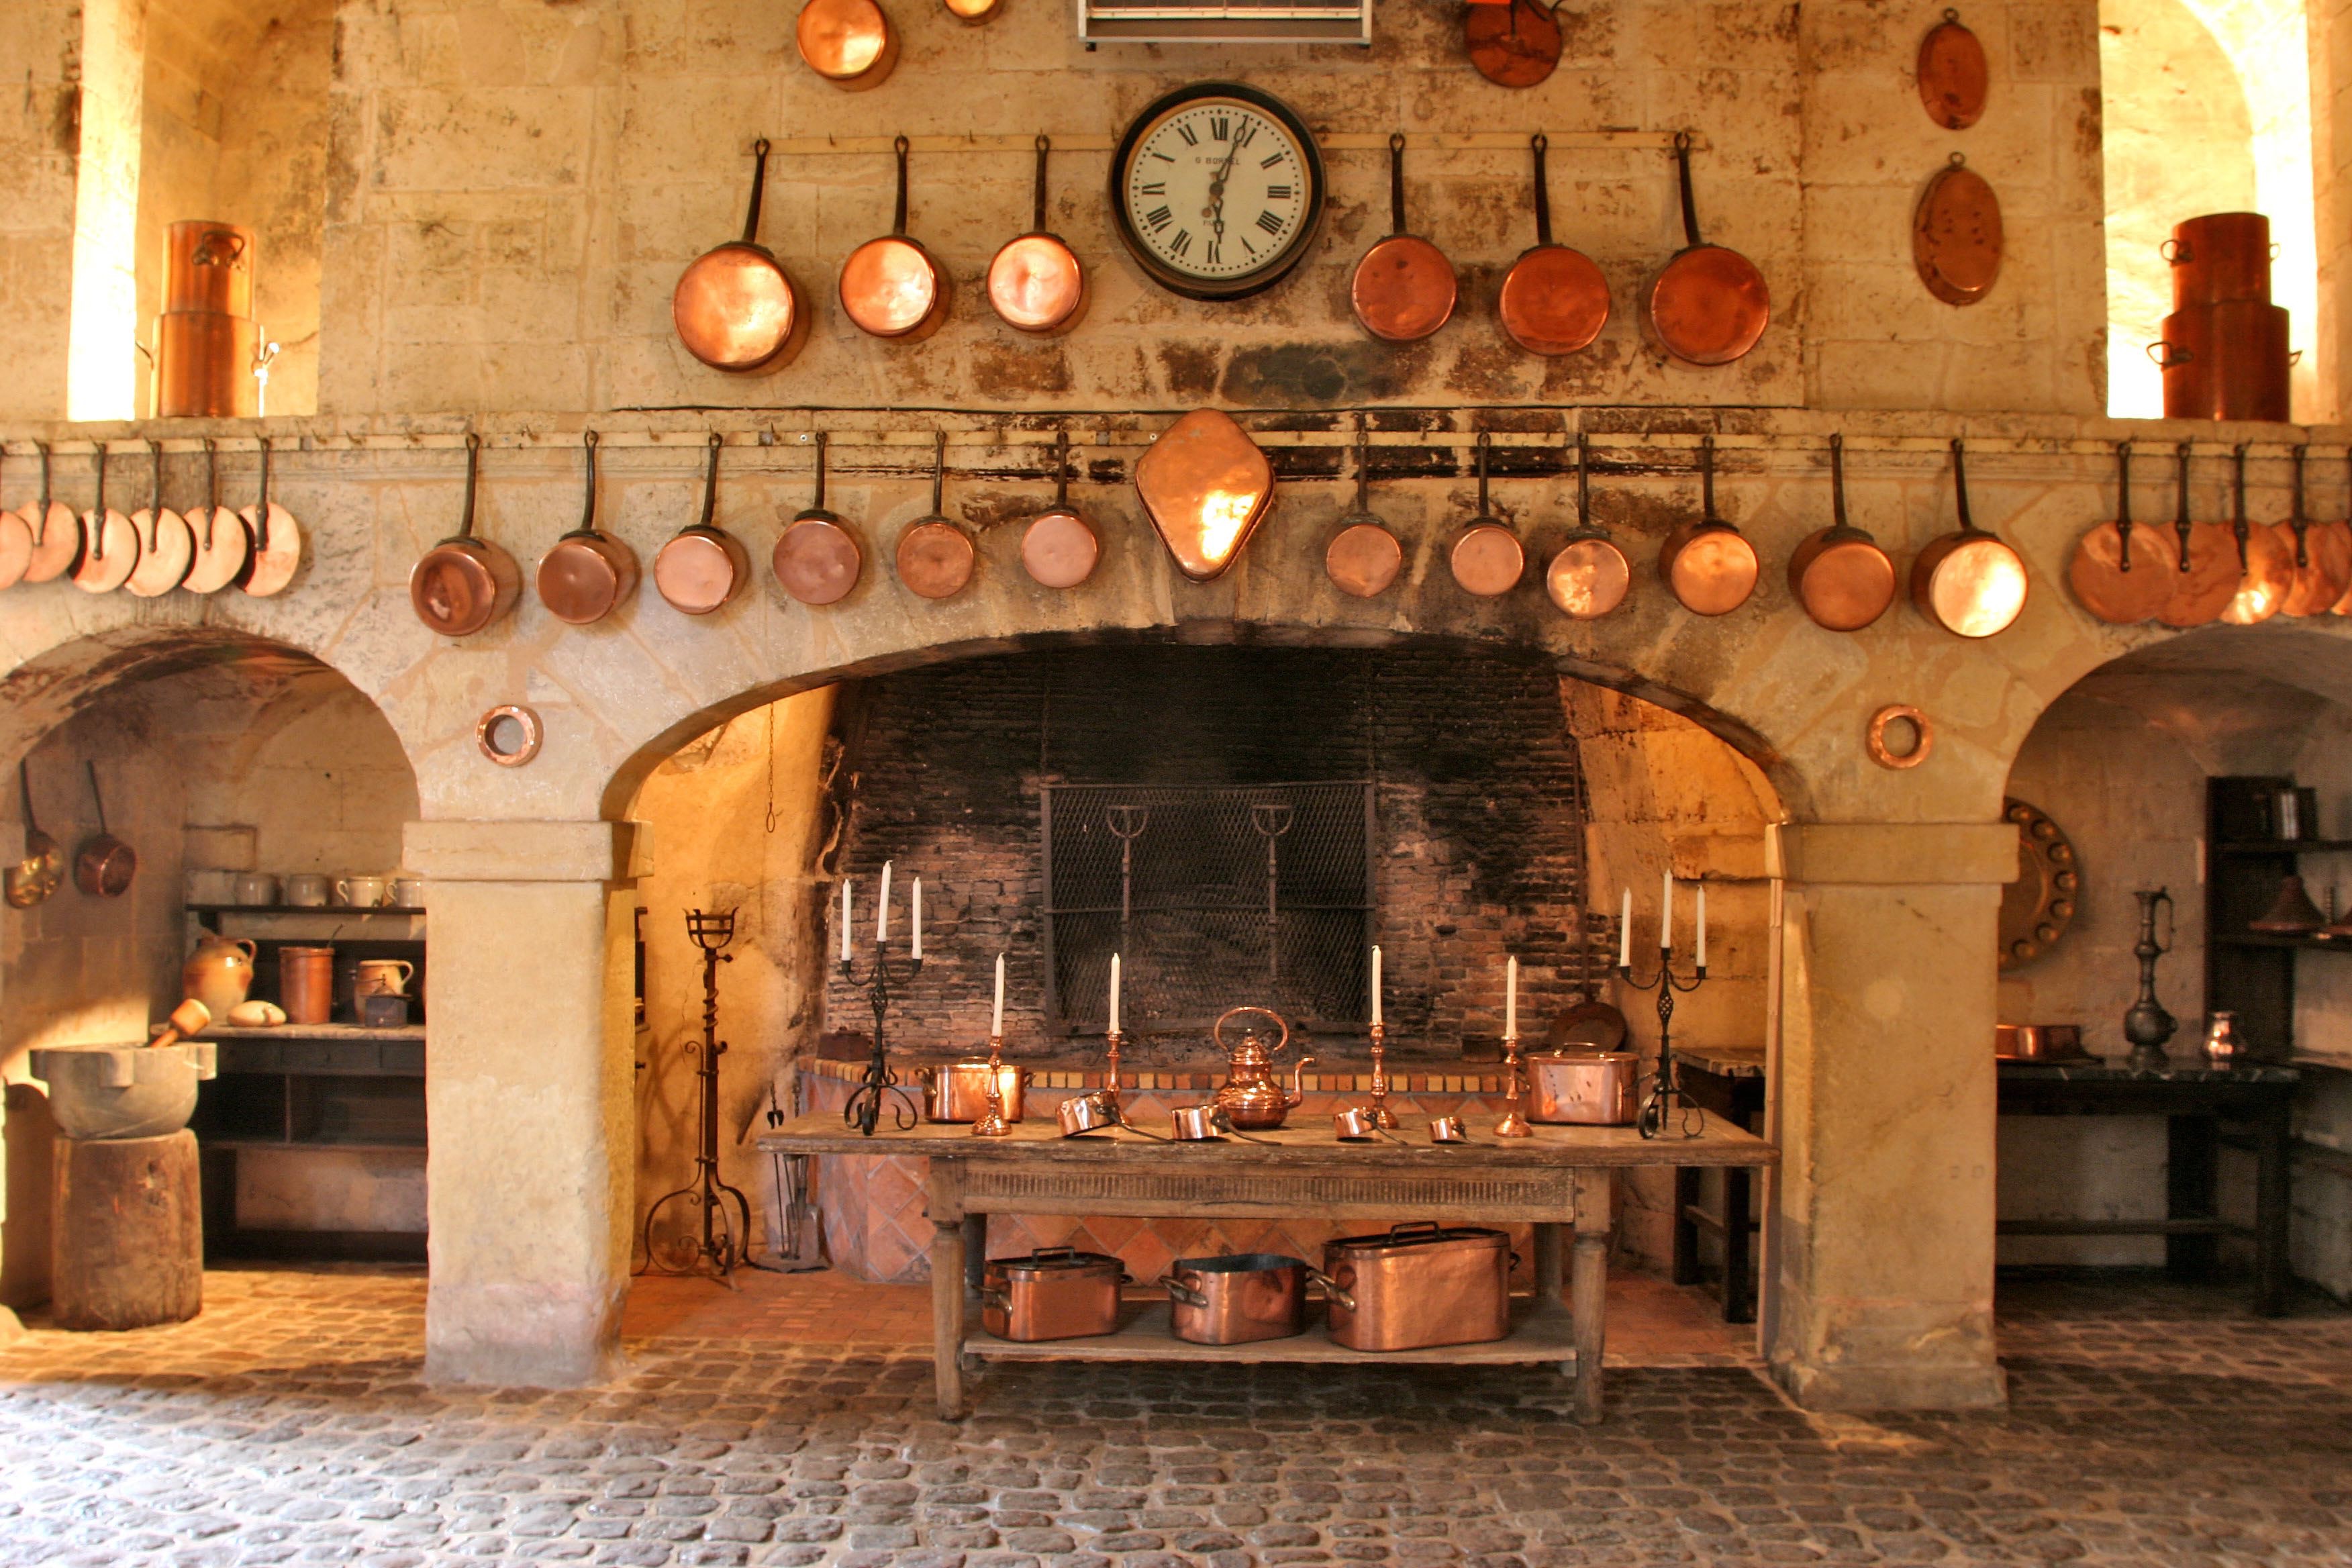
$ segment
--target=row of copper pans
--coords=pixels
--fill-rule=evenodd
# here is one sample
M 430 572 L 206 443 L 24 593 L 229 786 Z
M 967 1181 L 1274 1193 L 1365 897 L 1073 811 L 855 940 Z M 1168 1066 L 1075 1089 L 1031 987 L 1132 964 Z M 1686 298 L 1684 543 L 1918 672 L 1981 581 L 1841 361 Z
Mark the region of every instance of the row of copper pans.
M 63 579 L 89 594 L 125 591 L 138 597 L 157 597 L 176 590 L 209 595 L 232 586 L 253 597 L 275 596 L 289 584 L 302 558 L 302 530 L 291 512 L 270 498 L 270 442 L 261 442 L 258 489 L 255 503 L 236 510 L 220 504 L 215 448 L 206 438 L 206 504 L 184 514 L 164 504 L 162 445 L 146 442 L 150 461 L 148 505 L 126 515 L 108 502 L 109 445 L 96 444 L 94 504 L 79 514 L 53 496 L 51 448 L 38 445 L 41 477 L 39 497 L 12 511 L 0 511 L 0 589 Z

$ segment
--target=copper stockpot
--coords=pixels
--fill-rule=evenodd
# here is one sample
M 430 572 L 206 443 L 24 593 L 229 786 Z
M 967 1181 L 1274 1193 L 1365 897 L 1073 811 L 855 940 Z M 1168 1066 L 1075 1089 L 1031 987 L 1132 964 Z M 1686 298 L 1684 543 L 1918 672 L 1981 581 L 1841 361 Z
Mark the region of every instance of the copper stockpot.
M 683 345 L 698 362 L 719 370 L 740 373 L 782 368 L 798 353 L 808 333 L 808 313 L 802 291 L 772 253 L 758 242 L 770 141 L 762 137 L 754 142 L 755 170 L 743 237 L 703 253 L 683 271 L 673 291 L 673 323 Z
M 551 614 L 570 625 L 589 625 L 601 620 L 633 594 L 640 582 L 641 569 L 635 552 L 625 542 L 600 531 L 596 526 L 598 433 L 592 429 L 583 432 L 584 473 L 583 510 L 580 525 L 559 539 L 539 563 L 536 579 L 539 596 Z
M 2172 591 L 2173 550 L 2156 528 L 2132 521 L 2130 501 L 2130 440 L 2117 443 L 2118 498 L 2116 520 L 2095 525 L 2079 542 L 2069 566 L 2069 584 L 2078 600 L 2096 617 L 2110 624 L 2129 625 L 2151 619 L 2164 607 Z
M 1465 27 L 1466 50 L 1475 69 L 1487 79 L 1507 88 L 1522 89 L 1537 85 L 1552 74 L 1562 54 L 1562 32 L 1553 9 L 1531 0 L 1474 0 L 1467 7 Z
M 1576 437 L 1579 526 L 1549 561 L 1546 574 L 1546 593 L 1557 608 L 1575 620 L 1595 619 L 1614 610 L 1623 600 L 1631 584 L 1631 567 L 1624 553 L 1605 531 L 1593 524 L 1589 483 L 1591 458 L 1587 436 L 1580 432 Z
M 1399 132 L 1390 136 L 1391 228 L 1389 236 L 1374 244 L 1359 261 L 1352 276 L 1349 293 L 1352 312 L 1361 326 L 1375 337 L 1392 342 L 1413 342 L 1433 335 L 1451 318 L 1458 295 L 1458 279 L 1452 263 L 1433 242 L 1406 231 L 1402 162 L 1405 137 Z
M 1274 470 L 1264 452 L 1238 423 L 1220 409 L 1197 409 L 1183 415 L 1161 433 L 1135 465 L 1134 486 L 1149 520 L 1182 574 L 1195 583 L 1213 580 L 1232 566 L 1273 507 L 1276 492 Z
M 854 588 L 862 574 L 863 550 L 842 519 L 824 508 L 828 444 L 824 431 L 814 435 L 814 489 L 812 506 L 799 512 L 780 536 L 772 551 L 772 569 L 787 593 L 801 603 L 822 606 L 837 603 Z
M 838 284 L 840 302 L 854 324 L 871 335 L 892 340 L 918 341 L 934 334 L 949 315 L 950 274 L 919 243 L 907 237 L 908 138 L 901 134 L 894 140 L 897 176 L 893 229 L 889 235 L 866 242 L 852 252 L 843 265 Z
M 1963 441 L 1957 437 L 1950 441 L 1959 530 L 1931 542 L 1915 559 L 1910 577 L 1911 596 L 1922 614 L 1946 630 L 1972 640 L 1994 636 L 2012 626 L 2021 612 L 2029 592 L 2025 563 L 2004 540 L 1973 524 L 1967 488 Z
M 2245 481 L 2247 446 L 2242 442 L 2233 449 L 2233 543 L 2241 574 L 2237 589 L 2219 617 L 2224 623 L 2242 626 L 2257 624 L 2277 615 L 2295 583 L 2295 542 L 2292 530 L 2284 524 L 2252 524 L 2247 516 Z
M 211 220 L 185 220 L 170 224 L 166 234 L 165 298 L 156 323 L 152 403 L 156 417 L 250 417 L 257 412 L 260 388 L 254 374 L 260 345 L 259 326 L 252 318 L 255 246 L 252 232 L 235 225 Z
M 1985 50 L 1975 34 L 1960 23 L 1957 10 L 1946 9 L 1940 23 L 1924 35 L 1916 59 L 1916 76 L 1920 100 L 1931 120 L 1946 130 L 1963 130 L 1974 125 L 1982 115 L 1989 93 L 1990 70 Z
M 163 311 L 205 311 L 247 318 L 253 313 L 255 246 L 252 232 L 235 224 L 214 220 L 180 220 L 167 226 Z
M 1539 132 L 1531 137 L 1537 244 L 1520 255 L 1504 277 L 1497 297 L 1497 315 L 1507 335 L 1521 348 L 1539 355 L 1559 356 L 1588 347 L 1605 326 L 1612 309 L 1608 283 L 1598 267 L 1584 253 L 1552 241 L 1546 163 L 1547 136 Z
M 2299 445 L 2293 451 L 2293 507 L 2289 526 L 2295 538 L 2296 581 L 2280 607 L 2281 613 L 2296 617 L 2313 616 L 2331 610 L 2352 588 L 2352 524 L 2342 521 L 2316 521 L 2306 519 L 2304 473 L 2308 448 Z
M 1731 613 L 1749 600 L 1759 579 L 1761 566 L 1754 545 L 1732 524 L 1717 516 L 1715 500 L 1715 447 L 1712 435 L 1701 440 L 1702 512 L 1698 518 L 1677 526 L 1666 538 L 1658 560 L 1659 574 L 1685 610 L 1711 616 Z
M 1982 300 L 1997 281 L 2005 245 L 1999 199 L 1988 182 L 1965 165 L 1965 154 L 1953 153 L 1947 166 L 1929 180 L 1914 210 L 1914 267 L 1929 294 L 1947 304 L 1964 307 Z
M 163 456 L 160 441 L 150 438 L 151 488 L 150 506 L 132 513 L 131 521 L 139 542 L 139 559 L 124 585 L 135 597 L 157 597 L 181 585 L 194 562 L 194 540 L 187 521 L 163 501 Z
M 79 563 L 84 542 L 79 518 L 68 505 L 51 497 L 51 450 L 46 443 L 39 444 L 42 471 L 41 495 L 26 512 L 33 546 L 23 574 L 23 582 L 47 583 L 70 573 Z
M 2289 345 L 2289 312 L 2263 300 L 2242 300 L 2187 308 L 2163 319 L 2160 339 L 2147 349 L 2162 372 L 2165 417 L 2284 422 L 2290 417 L 2290 377 L 2296 356 Z
M 685 614 L 699 616 L 712 613 L 732 600 L 751 578 L 751 557 L 743 542 L 714 523 L 717 477 L 723 437 L 715 431 L 709 436 L 705 493 L 699 520 L 674 535 L 657 552 L 652 572 L 657 591 L 664 600 Z
M 1402 565 L 1401 542 L 1369 505 L 1369 447 L 1363 417 L 1358 415 L 1355 447 L 1356 487 L 1354 510 L 1339 518 L 1325 549 L 1327 576 L 1343 592 L 1359 598 L 1375 597 L 1393 584 Z
M 1815 624 L 1836 632 L 1856 632 L 1874 623 L 1893 602 L 1897 578 L 1892 560 L 1869 533 L 1848 523 L 1843 487 L 1842 435 L 1830 437 L 1833 517 L 1832 524 L 1806 537 L 1792 554 L 1787 571 L 1791 592 Z
M 321 1025 L 331 1020 L 333 1007 L 333 971 L 335 950 L 328 946 L 288 946 L 278 948 L 279 1003 L 290 1025 Z
M 1118 1328 L 1120 1285 L 1130 1282 L 1116 1257 L 1064 1247 L 1036 1249 L 1025 1257 L 987 1259 L 982 1271 L 982 1328 L 997 1338 L 1018 1342 L 1097 1336 L 1111 1333 Z
M 301 531 L 291 512 L 270 499 L 272 439 L 265 435 L 261 439 L 257 500 L 239 512 L 252 542 L 252 550 L 237 585 L 249 596 L 273 596 L 289 585 L 301 559 Z
M 1432 1221 L 1396 1226 L 1385 1234 L 1339 1238 L 1325 1243 L 1322 1273 L 1329 1304 L 1329 1334 L 1333 1342 L 1357 1351 L 1391 1351 L 1496 1341 L 1508 1335 L 1508 1279 L 1513 1260 L 1506 1232 L 1473 1226 L 1440 1227 Z
M 2234 542 L 2228 531 L 2217 524 L 2191 521 L 2189 494 L 2191 444 L 2183 441 L 2177 447 L 2179 472 L 2171 590 L 2157 618 L 2168 627 L 2186 628 L 2214 623 L 2235 596 L 2243 576 Z
M 1490 514 L 1488 497 L 1488 467 L 1491 434 L 1480 431 L 1476 443 L 1477 512 L 1455 535 L 1448 551 L 1449 566 L 1456 582 L 1465 591 L 1481 597 L 1497 597 L 1517 586 L 1526 568 L 1523 545 L 1509 527 Z
M 2170 268 L 2176 312 L 2200 306 L 2247 300 L 2267 303 L 2271 300 L 2271 264 L 2276 254 L 2267 217 L 2260 213 L 2232 212 L 2200 216 L 2179 222 L 2159 250 Z
M 96 442 L 97 483 L 94 507 L 80 517 L 81 548 L 70 579 L 76 587 L 87 593 L 109 593 L 123 586 L 139 562 L 139 533 L 126 515 L 106 504 L 107 444 Z
M 1302 1258 L 1275 1254 L 1243 1254 L 1177 1259 L 1158 1282 L 1171 1297 L 1171 1331 L 1178 1340 L 1204 1344 L 1234 1344 L 1297 1336 L 1306 1330 L 1306 1283 L 1311 1268 Z
M 1734 362 L 1751 351 L 1770 321 L 1770 293 L 1761 272 L 1748 258 L 1725 247 L 1702 242 L 1696 217 L 1690 169 L 1691 133 L 1680 131 L 1675 140 L 1685 246 L 1664 264 L 1641 296 L 1643 319 L 1669 355 L 1697 366 L 1716 366 Z
M 990 1066 L 985 1058 L 940 1064 L 921 1069 L 925 1119 L 937 1123 L 971 1123 L 988 1113 Z M 1002 1117 L 1010 1123 L 1022 1121 L 1025 1107 L 1025 1090 L 1033 1076 L 1030 1068 L 1014 1064 L 1003 1064 L 996 1069 Z
M 985 281 L 989 299 L 999 318 L 1019 331 L 1042 335 L 1069 331 L 1084 314 L 1089 293 L 1085 269 L 1066 241 L 1046 230 L 1048 137 L 1042 133 L 1035 138 L 1036 154 L 1033 195 L 1033 222 L 1029 231 L 1007 242 L 992 258 Z
M 466 468 L 463 510 L 458 531 L 426 552 L 414 567 L 408 583 L 413 609 L 422 624 L 438 635 L 454 638 L 472 635 L 500 620 L 511 610 L 520 595 L 520 569 L 510 553 L 499 545 L 474 536 L 480 437 L 470 430 L 465 438 Z
M 804 62 L 818 74 L 845 90 L 865 91 L 879 85 L 890 75 L 899 55 L 899 37 L 876 0 L 808 0 L 800 12 L 795 27 L 796 46 Z
M 909 590 L 926 598 L 941 599 L 954 595 L 971 582 L 977 554 L 970 536 L 942 510 L 946 432 L 936 431 L 930 511 L 912 523 L 900 534 L 896 553 L 898 574 Z
M 188 517 L 194 555 L 183 586 L 194 593 L 211 594 L 237 580 L 245 572 L 251 556 L 253 542 L 250 531 L 239 513 L 219 503 L 216 447 L 210 437 L 204 441 L 207 480 L 207 504 Z
M 1538 1123 L 1609 1126 L 1632 1125 L 1635 1120 L 1641 1074 L 1638 1055 L 1625 1050 L 1552 1049 L 1531 1054 L 1525 1059 L 1529 1087 L 1528 1120 Z

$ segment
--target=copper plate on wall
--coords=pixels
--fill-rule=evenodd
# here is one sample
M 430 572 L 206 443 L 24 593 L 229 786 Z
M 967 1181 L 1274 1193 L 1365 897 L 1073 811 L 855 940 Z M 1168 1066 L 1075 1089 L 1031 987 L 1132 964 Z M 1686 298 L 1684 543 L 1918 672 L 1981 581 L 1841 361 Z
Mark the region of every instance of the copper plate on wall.
M 136 597 L 157 597 L 181 585 L 194 560 L 194 544 L 187 522 L 180 514 L 163 505 L 161 444 L 151 439 L 151 505 L 133 513 L 131 520 L 139 538 L 139 561 L 123 586 Z M 5 539 L 5 519 L 0 518 L 0 539 Z
M 238 586 L 249 596 L 273 596 L 289 586 L 301 559 L 302 541 L 300 527 L 289 510 L 270 500 L 271 439 L 262 438 L 258 497 L 255 504 L 239 510 L 254 546 Z
M 1518 89 L 1538 85 L 1554 72 L 1562 53 L 1562 32 L 1551 10 L 1530 0 L 1475 0 L 1467 6 L 1465 39 L 1472 64 L 1481 76 L 1499 85 Z
M 1979 38 L 1960 22 L 1956 9 L 1946 9 L 1942 21 L 1923 37 L 1917 53 L 1916 69 L 1918 93 L 1927 113 L 1937 125 L 1948 130 L 1964 130 L 1977 123 L 1985 110 L 1990 86 L 1989 62 Z
M 2014 797 L 2004 799 L 2003 818 L 2019 826 L 2020 877 L 2003 888 L 1999 921 L 1998 967 L 2004 972 L 2045 955 L 2062 938 L 2076 915 L 2081 894 L 2079 860 L 2068 837 L 2044 812 Z
M 1979 302 L 1990 291 L 2000 274 L 2004 241 L 1999 199 L 1987 181 L 1965 166 L 1964 155 L 1954 153 L 1949 164 L 1930 179 L 1914 212 L 1914 259 L 1919 277 L 1932 296 L 1950 305 L 1965 306 Z
M 2149 620 L 2162 609 L 2171 592 L 2170 573 L 2176 558 L 2169 543 L 2157 529 L 2132 521 L 2130 489 L 2131 441 L 2117 444 L 2118 497 L 2116 521 L 2096 524 L 2077 543 L 2068 571 L 2069 584 L 2079 602 L 2096 617 L 2110 624 L 2127 625 Z
M 2235 541 L 2227 529 L 2214 523 L 2194 522 L 2190 520 L 2189 482 L 2190 446 L 2186 441 L 2178 447 L 2179 473 L 2176 522 L 2171 553 L 2173 587 L 2157 618 L 2166 626 L 2182 629 L 2213 623 L 2234 598 L 2242 577 Z
M 862 571 L 862 549 L 838 516 L 824 508 L 827 438 L 822 430 L 815 435 L 815 488 L 812 505 L 799 513 L 780 536 L 772 551 L 772 567 L 780 583 L 794 599 L 811 605 L 827 605 L 839 602 L 855 587 Z
M 1148 517 L 1181 573 L 1195 583 L 1213 580 L 1232 566 L 1273 504 L 1276 481 L 1270 462 L 1246 431 L 1223 411 L 1199 408 L 1181 416 L 1161 434 L 1136 463 L 1133 482 Z
M 872 0 L 808 0 L 798 16 L 795 31 L 797 47 L 804 62 L 818 74 L 846 90 L 865 90 L 879 85 L 890 73 L 899 54 L 899 38 L 880 6 Z
M 106 473 L 107 447 L 103 442 L 98 444 L 98 492 L 92 510 L 82 514 L 79 524 L 81 535 L 80 553 L 70 578 L 76 587 L 87 593 L 113 592 L 126 582 L 138 563 L 139 535 L 127 516 L 106 503 Z
M 934 469 L 930 511 L 902 531 L 896 550 L 896 565 L 900 581 L 911 591 L 929 599 L 945 599 L 960 592 L 972 578 L 976 554 L 971 537 L 942 511 L 946 432 L 935 431 Z

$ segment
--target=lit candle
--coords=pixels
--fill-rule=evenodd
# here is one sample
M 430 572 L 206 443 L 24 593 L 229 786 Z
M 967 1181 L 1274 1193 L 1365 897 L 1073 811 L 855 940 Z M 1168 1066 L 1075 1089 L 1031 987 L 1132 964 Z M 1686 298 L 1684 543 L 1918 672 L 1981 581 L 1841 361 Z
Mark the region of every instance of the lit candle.
M 1507 959 L 1507 999 L 1505 1039 L 1517 1039 L 1518 1033 L 1517 1020 L 1517 986 L 1518 968 L 1516 956 Z
M 996 962 L 993 1007 L 991 1034 L 992 1037 L 1001 1037 L 1003 1029 L 1005 959 L 1003 954 L 1000 953 Z
M 1659 942 L 1662 952 L 1671 952 L 1672 900 L 1673 878 L 1670 868 L 1662 875 L 1662 891 L 1661 921 Z M 887 868 L 886 865 L 886 889 L 887 886 Z
M 840 961 L 845 964 L 851 961 L 851 912 L 852 905 L 851 879 L 844 878 L 841 888 L 841 909 L 838 923 L 840 934 Z
M 1383 1022 L 1382 1005 L 1382 951 L 1377 944 L 1371 948 L 1370 963 L 1370 1021 L 1373 1026 L 1381 1026 Z
M 922 921 L 922 879 L 919 876 L 913 879 L 911 892 L 911 923 L 912 929 L 911 959 L 919 963 L 923 957 Z
M 1108 1033 L 1115 1034 L 1119 1033 L 1119 1014 L 1121 967 L 1121 956 L 1114 952 L 1110 966 Z
M 1621 919 L 1621 941 L 1618 964 L 1621 969 L 1630 968 L 1631 959 L 1631 931 L 1632 900 L 1630 884 L 1623 891 Z
M 892 863 L 887 860 L 881 877 L 878 900 L 877 931 L 877 946 L 887 945 L 892 869 Z
M 1696 967 L 1703 970 L 1706 964 L 1706 892 L 1705 884 L 1702 879 L 1697 885 L 1696 919 Z

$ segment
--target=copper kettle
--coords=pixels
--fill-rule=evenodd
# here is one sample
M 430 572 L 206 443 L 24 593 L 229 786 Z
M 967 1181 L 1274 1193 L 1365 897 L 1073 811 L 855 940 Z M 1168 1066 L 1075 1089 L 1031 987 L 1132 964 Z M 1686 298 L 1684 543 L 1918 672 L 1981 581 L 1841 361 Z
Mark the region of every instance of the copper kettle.
M 1294 1064 L 1290 1084 L 1286 1092 L 1273 1062 L 1274 1056 L 1289 1046 L 1290 1031 L 1286 1021 L 1268 1008 L 1244 1005 L 1226 1011 L 1213 1026 L 1213 1037 L 1228 1057 L 1229 1078 L 1212 1098 L 1210 1104 L 1223 1110 L 1234 1127 L 1242 1131 L 1269 1131 L 1281 1127 L 1288 1110 L 1303 1101 L 1303 1071 L 1315 1058 L 1303 1056 Z M 1239 1045 L 1225 1043 L 1222 1031 L 1228 1021 L 1241 1014 L 1254 1014 L 1272 1021 L 1281 1031 L 1278 1038 L 1267 1045 L 1255 1028 L 1245 1028 Z

